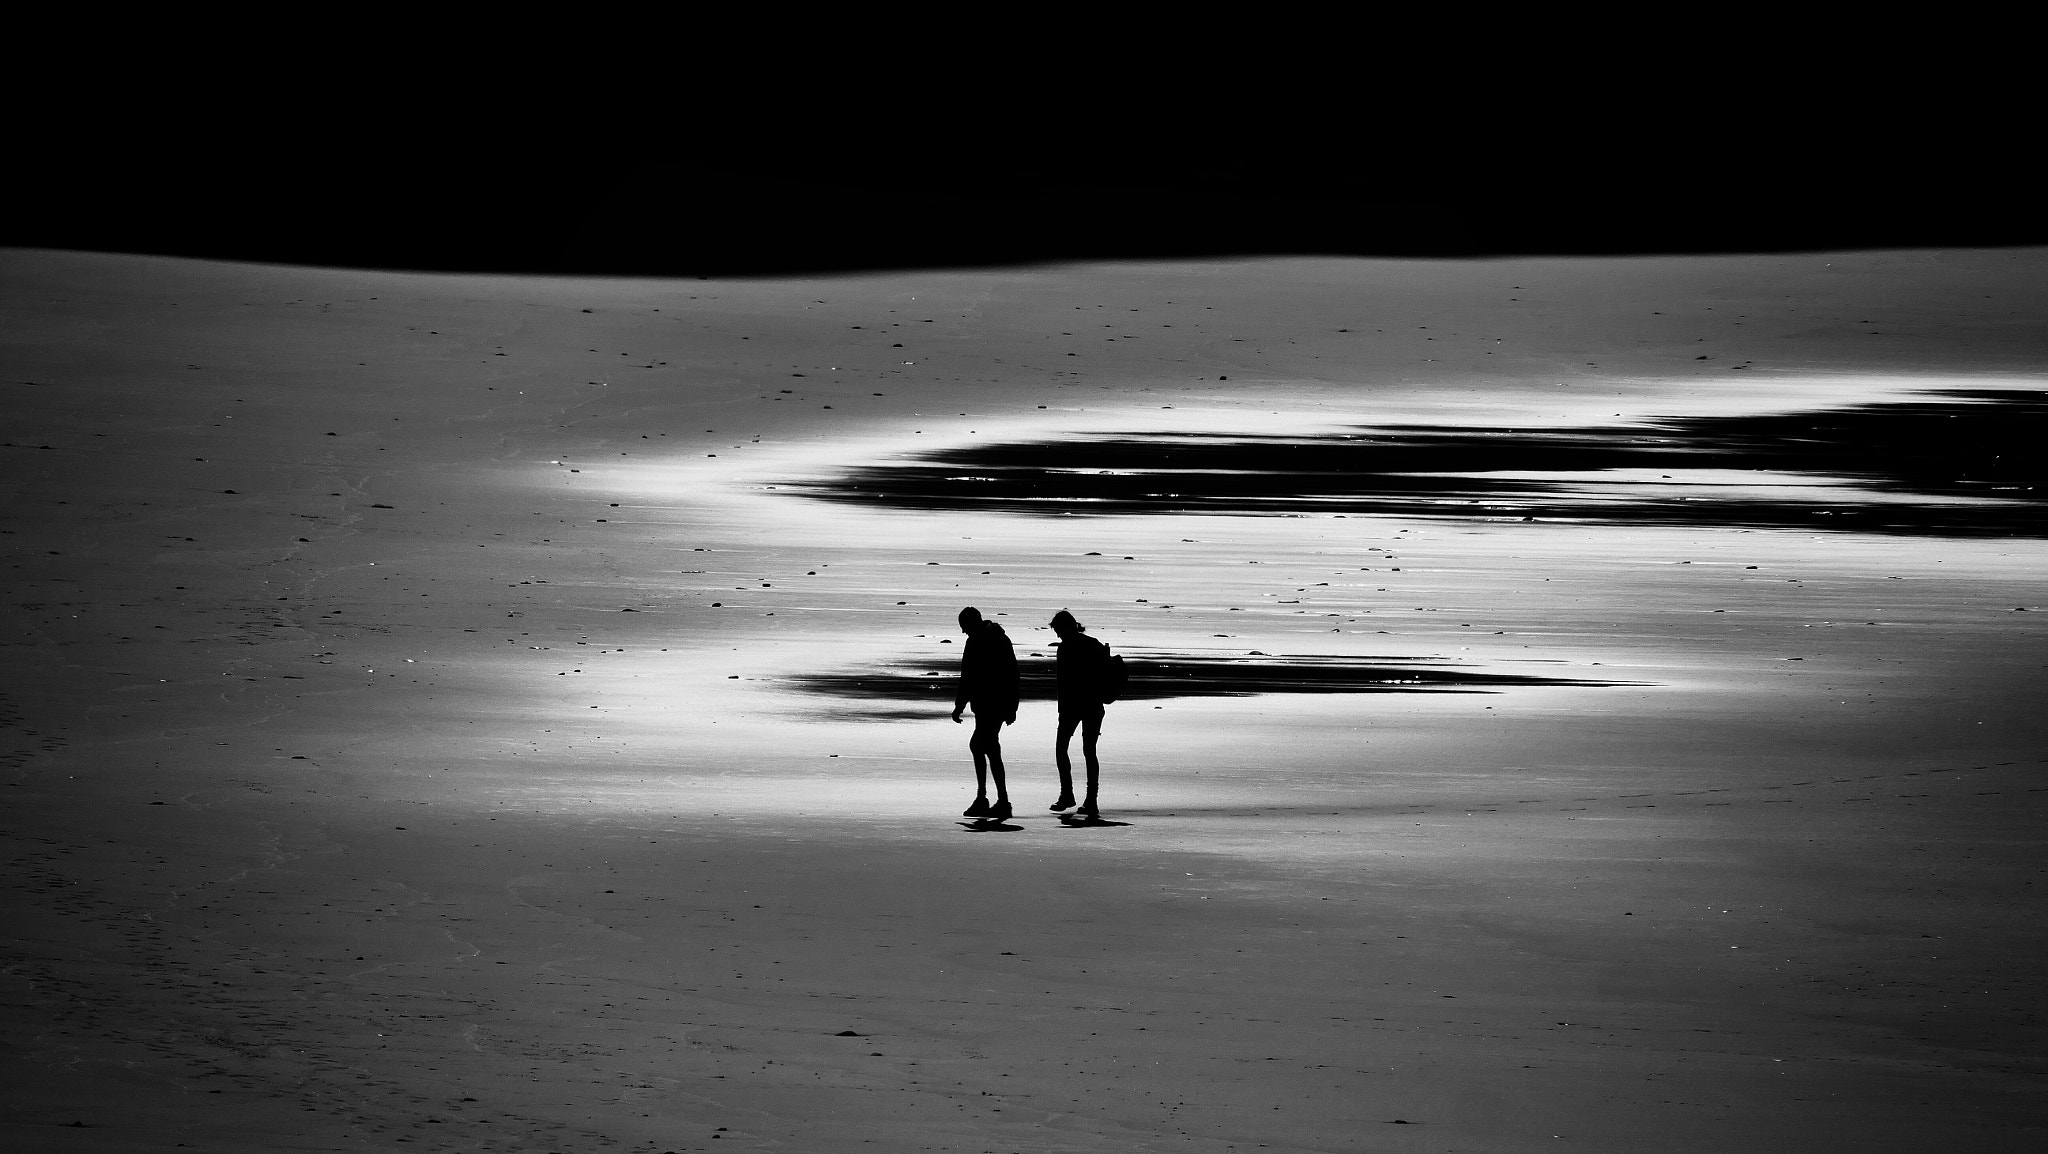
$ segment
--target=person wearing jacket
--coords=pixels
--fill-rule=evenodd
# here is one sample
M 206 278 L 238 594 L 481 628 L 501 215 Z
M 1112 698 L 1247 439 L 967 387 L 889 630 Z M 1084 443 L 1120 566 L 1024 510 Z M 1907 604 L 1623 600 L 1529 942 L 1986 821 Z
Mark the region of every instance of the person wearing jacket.
M 1060 795 L 1050 808 L 1063 811 L 1076 806 L 1068 746 L 1075 729 L 1080 729 L 1086 773 L 1085 792 L 1077 813 L 1084 818 L 1099 817 L 1098 796 L 1099 767 L 1097 745 L 1104 714 L 1103 688 L 1108 657 L 1108 647 L 1085 633 L 1085 628 L 1064 608 L 1053 616 L 1050 625 L 1060 638 L 1056 662 L 1058 693 L 1058 723 L 1055 758 L 1060 780 Z
M 961 724 L 963 711 L 971 705 L 976 719 L 969 746 L 976 774 L 977 791 L 975 801 L 964 811 L 964 816 L 998 821 L 1012 816 L 1000 743 L 1001 728 L 1015 721 L 1020 695 L 1018 674 L 1013 645 L 1000 625 L 984 619 L 976 607 L 962 608 L 957 619 L 967 637 L 962 654 L 961 673 L 951 720 Z M 987 788 L 992 777 L 997 799 L 990 805 Z

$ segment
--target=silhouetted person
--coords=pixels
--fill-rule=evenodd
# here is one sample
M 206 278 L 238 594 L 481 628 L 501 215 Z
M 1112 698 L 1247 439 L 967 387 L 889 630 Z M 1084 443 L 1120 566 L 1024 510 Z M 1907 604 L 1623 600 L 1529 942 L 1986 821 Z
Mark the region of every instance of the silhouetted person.
M 963 710 L 971 704 L 976 718 L 970 744 L 976 775 L 977 795 L 963 816 L 1003 820 L 1012 815 L 1000 745 L 1001 728 L 1015 721 L 1019 699 L 1019 680 L 1013 646 L 1000 625 L 983 619 L 978 609 L 969 606 L 959 612 L 959 625 L 968 638 L 963 647 L 961 674 L 952 719 L 960 724 Z M 993 806 L 988 802 L 987 785 L 992 776 L 997 798 Z
M 1078 811 L 1084 817 L 1099 817 L 1098 800 L 1099 765 L 1097 745 L 1104 714 L 1103 692 L 1109 659 L 1108 647 L 1085 633 L 1083 626 L 1064 608 L 1052 618 L 1050 625 L 1060 638 L 1056 663 L 1058 690 L 1058 725 L 1056 743 L 1056 760 L 1060 781 L 1060 796 L 1049 808 L 1062 811 L 1075 806 L 1071 764 L 1067 747 L 1076 728 L 1080 728 L 1086 773 L 1086 790 Z

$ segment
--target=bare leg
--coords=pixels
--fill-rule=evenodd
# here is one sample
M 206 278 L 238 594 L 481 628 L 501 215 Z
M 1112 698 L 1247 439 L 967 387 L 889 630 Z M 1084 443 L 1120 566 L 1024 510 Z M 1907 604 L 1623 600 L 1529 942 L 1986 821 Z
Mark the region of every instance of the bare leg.
M 985 797 L 987 780 L 993 778 L 998 802 L 1008 802 L 1005 771 L 1000 744 L 1001 720 L 993 717 L 986 719 L 977 716 L 974 734 L 969 745 L 974 755 L 977 780 L 977 796 Z

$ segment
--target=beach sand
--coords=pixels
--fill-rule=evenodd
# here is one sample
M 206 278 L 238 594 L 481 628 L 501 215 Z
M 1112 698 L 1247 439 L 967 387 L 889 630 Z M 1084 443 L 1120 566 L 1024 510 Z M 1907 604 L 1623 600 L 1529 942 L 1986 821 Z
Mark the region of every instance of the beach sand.
M 916 272 L 794 280 L 617 280 L 405 274 L 19 250 L 0 252 L 6 677 L 0 724 L 6 932 L 0 1142 L 7 1150 L 896 1151 L 2037 1151 L 2043 1142 L 2044 581 L 2039 539 L 1474 515 L 1043 515 L 816 500 L 803 486 L 923 450 L 1103 434 L 1281 434 L 1403 424 L 1556 427 L 1896 401 L 1957 389 L 2039 390 L 2048 343 L 2048 250 L 1460 261 L 1286 259 Z M 1005 737 L 1018 816 L 994 832 L 961 825 L 973 780 L 946 687 L 917 702 L 814 693 L 803 679 L 903 662 L 947 669 L 967 603 L 1005 625 L 1027 661 L 1050 657 L 1047 617 L 1064 606 L 1127 655 L 1352 657 L 1604 683 L 1486 691 L 1132 698 L 1107 709 L 1102 827 L 1068 827 L 1050 814 L 1052 706 L 1032 700 Z

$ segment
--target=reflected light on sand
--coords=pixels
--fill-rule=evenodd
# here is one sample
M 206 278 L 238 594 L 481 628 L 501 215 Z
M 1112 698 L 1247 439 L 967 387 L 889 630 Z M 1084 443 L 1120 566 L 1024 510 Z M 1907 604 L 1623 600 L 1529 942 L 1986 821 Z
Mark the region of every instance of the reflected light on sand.
M 1261 695 L 1122 703 L 1114 741 L 1201 758 L 1207 742 L 1285 715 L 1298 731 L 1347 739 L 1390 716 L 1488 716 L 1538 703 L 1565 716 L 1601 716 L 1615 699 L 1693 700 L 1754 685 L 1764 645 L 1761 620 L 1824 628 L 1844 612 L 1787 577 L 1971 576 L 1996 589 L 2033 569 L 2004 539 L 1832 532 L 1835 509 L 1914 509 L 1926 495 L 1821 470 L 1726 467 L 1669 456 L 1646 467 L 1600 455 L 1671 442 L 1678 434 L 1604 416 L 1567 393 L 1489 386 L 1472 395 L 1347 408 L 1284 402 L 985 416 L 921 424 L 926 431 L 759 441 L 715 457 L 597 460 L 523 471 L 514 483 L 570 487 L 613 525 L 601 586 L 555 586 L 580 637 L 629 651 L 563 670 L 571 649 L 517 652 L 491 674 L 541 740 L 489 752 L 477 795 L 570 813 L 695 810 L 787 820 L 822 809 L 931 817 L 967 779 L 964 731 L 945 721 L 960 605 L 977 604 L 1006 626 L 1025 660 L 1049 658 L 1047 615 L 1070 606 L 1120 653 L 1306 654 L 1333 661 L 1425 661 L 1545 677 L 1496 682 L 1484 693 L 1298 693 L 1278 684 L 1236 686 Z M 1336 496 L 1275 492 L 1257 517 L 1230 508 L 1101 516 L 1068 499 L 1069 517 L 1018 516 L 1019 501 L 931 507 L 802 499 L 796 485 L 885 461 L 918 463 L 921 455 L 1088 445 L 1079 438 L 1155 430 L 1134 452 L 1250 444 L 1283 466 L 1378 435 L 1357 421 L 1427 424 L 1418 452 L 1453 451 L 1444 470 L 1389 469 L 1378 477 L 1423 481 L 1407 505 L 1360 513 Z M 1638 388 L 1630 416 L 1737 415 L 1919 397 L 1926 378 L 1823 377 L 1800 381 L 1743 379 L 1740 395 L 1704 395 L 1698 383 Z M 1584 453 L 1591 467 L 1484 469 L 1486 454 L 1548 402 L 1534 445 Z M 1795 526 L 1640 516 L 1692 504 L 1806 510 L 1820 520 Z M 1242 806 L 1260 782 L 1253 774 L 1147 787 L 1148 793 L 1197 790 L 1218 806 Z M 1157 471 L 1140 461 L 1090 468 L 1052 455 L 1045 461 L 1077 480 L 1143 484 Z M 881 691 L 819 696 L 804 684 L 883 670 L 894 680 Z M 1176 464 L 1171 474 L 1256 481 L 1284 472 Z M 1945 492 L 1940 504 L 1964 512 L 2009 503 L 1976 491 Z M 1514 486 L 1539 493 L 1557 518 L 1524 523 Z M 1042 761 L 1047 717 L 1032 717 L 1017 738 Z M 951 464 L 943 478 L 1004 477 L 1005 469 Z M 1729 573 L 1709 590 L 1682 575 Z M 609 610 L 630 589 L 632 615 Z
M 848 473 L 884 463 L 969 455 L 1004 445 L 1086 443 L 1092 439 L 1139 438 L 1150 444 L 1216 445 L 1219 437 L 1336 443 L 1425 430 L 1495 436 L 1503 429 L 1533 434 L 1579 428 L 1650 431 L 1658 421 L 1754 417 L 1920 401 L 1977 390 L 2048 390 L 2048 380 L 2033 377 L 1845 374 L 1771 375 L 1762 373 L 1683 381 L 1583 378 L 1563 382 L 1481 381 L 1424 395 L 1358 382 L 1342 405 L 1331 402 L 1329 382 L 1249 382 L 1235 401 L 1146 406 L 1122 404 L 1080 409 L 931 417 L 909 436 L 895 423 L 863 430 L 834 426 L 830 435 L 749 441 L 721 455 L 578 461 L 585 487 L 621 499 L 633 512 L 614 516 L 709 530 L 752 526 L 805 541 L 842 537 L 852 515 L 883 538 L 915 539 L 926 522 L 894 514 L 885 500 L 824 510 L 792 496 L 832 490 Z M 1634 474 L 1671 474 L 1674 483 L 1766 490 L 1839 493 L 1843 500 L 1897 504 L 1895 497 L 1846 492 L 1844 479 L 1768 470 L 1700 469 L 1686 482 L 1668 465 L 1658 469 L 1600 468 L 1596 484 L 1632 483 Z M 1127 463 L 1067 463 L 1048 457 L 1033 464 L 1046 473 L 1075 477 L 1266 476 L 1268 468 L 1189 462 L 1166 471 Z M 1589 484 L 1587 471 L 1481 469 L 1442 475 L 1545 484 Z M 946 470 L 942 479 L 980 488 L 1002 480 L 989 470 Z M 1080 512 L 1111 499 L 1064 492 L 1048 499 Z M 560 467 L 549 465 L 536 474 L 528 469 L 513 484 L 558 484 Z M 1306 508 L 1330 512 L 1328 495 L 1301 492 L 1290 497 Z M 1192 514 L 1228 512 L 1226 508 L 1201 508 L 1197 493 L 1180 491 Z M 1397 468 L 1386 476 L 1420 476 Z

